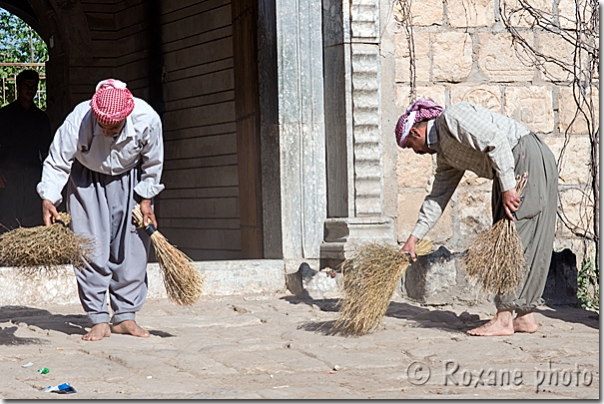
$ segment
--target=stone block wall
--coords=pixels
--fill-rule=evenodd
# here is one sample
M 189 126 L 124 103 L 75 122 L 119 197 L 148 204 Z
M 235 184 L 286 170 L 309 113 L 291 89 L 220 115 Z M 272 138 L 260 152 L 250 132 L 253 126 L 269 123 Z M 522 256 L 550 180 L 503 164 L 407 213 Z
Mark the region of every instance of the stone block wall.
M 560 199 L 566 216 L 583 227 L 591 228 L 591 206 L 583 200 L 583 191 L 590 180 L 589 168 L 590 146 L 585 119 L 573 120 L 576 110 L 569 78 L 563 71 L 552 63 L 546 64 L 549 75 L 544 75 L 537 67 L 528 65 L 522 49 L 514 45 L 500 18 L 498 5 L 508 6 L 516 4 L 513 0 L 428 0 L 411 3 L 415 57 L 417 98 L 429 97 L 444 106 L 463 101 L 469 101 L 516 119 L 541 136 L 558 159 L 565 143 L 565 131 L 569 128 L 570 136 L 560 167 Z M 491 225 L 491 181 L 479 178 L 472 173 L 466 173 L 439 223 L 428 233 L 427 237 L 454 250 L 461 250 L 469 239 Z M 413 228 L 423 199 L 430 192 L 435 164 L 435 157 L 415 155 L 412 151 L 397 148 L 396 176 L 398 185 L 396 226 L 398 241 L 403 244 Z M 392 127 L 383 129 L 393 131 L 396 120 L 410 102 L 410 53 L 404 26 L 391 21 L 387 24 L 392 29 L 390 37 L 394 43 L 392 57 L 396 94 L 396 116 L 391 117 Z M 518 29 L 536 49 L 560 59 L 572 58 L 570 46 L 557 35 L 531 28 L 531 21 L 525 17 L 517 19 Z M 553 11 L 563 27 L 572 28 L 574 2 L 570 0 L 540 0 L 533 2 L 544 10 Z M 583 253 L 581 240 L 575 236 L 558 220 L 554 249 L 569 248 L 581 259 Z M 597 112 L 599 93 L 596 83 L 592 92 Z

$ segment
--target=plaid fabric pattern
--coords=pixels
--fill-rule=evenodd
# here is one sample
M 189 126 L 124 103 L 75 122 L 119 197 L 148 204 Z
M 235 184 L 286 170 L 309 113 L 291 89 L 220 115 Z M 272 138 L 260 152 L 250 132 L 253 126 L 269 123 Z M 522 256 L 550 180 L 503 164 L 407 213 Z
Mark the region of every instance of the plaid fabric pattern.
M 437 117 L 442 113 L 443 107 L 437 104 L 430 99 L 420 99 L 413 103 L 399 119 L 395 128 L 395 133 L 397 141 L 400 147 L 405 147 L 407 137 L 408 137 L 411 127 L 416 123 L 435 119 Z
M 134 100 L 132 94 L 126 87 L 125 83 L 116 80 L 111 79 L 100 82 L 97 89 L 90 102 L 91 108 L 99 123 L 105 125 L 115 125 L 124 120 L 134 110 Z
M 515 186 L 514 168 L 515 164 L 512 149 L 517 145 L 520 138 L 531 133 L 525 126 L 512 119 L 479 106 L 465 102 L 461 102 L 446 108 L 429 129 L 427 138 L 428 146 L 437 152 L 436 159 L 436 171 L 431 192 L 425 199 L 421 208 L 418 220 L 412 234 L 420 239 L 436 224 L 466 170 L 472 171 L 480 177 L 499 180 L 502 190 L 507 191 Z

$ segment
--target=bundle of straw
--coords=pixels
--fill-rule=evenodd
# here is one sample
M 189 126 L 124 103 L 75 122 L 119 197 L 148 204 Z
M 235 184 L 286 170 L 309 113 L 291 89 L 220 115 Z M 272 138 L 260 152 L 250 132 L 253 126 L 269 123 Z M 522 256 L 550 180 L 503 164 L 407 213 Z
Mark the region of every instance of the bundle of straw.
M 340 307 L 339 316 L 331 330 L 352 335 L 364 335 L 380 324 L 386 312 L 393 294 L 403 275 L 410 263 L 408 255 L 401 253 L 398 247 L 383 244 L 371 243 L 361 247 L 352 258 L 346 260 L 341 264 L 344 296 L 339 302 Z M 417 256 L 426 255 L 433 251 L 432 241 L 422 240 L 417 244 L 416 251 Z
M 201 295 L 203 286 L 203 280 L 192 264 L 192 260 L 186 255 L 174 246 L 170 244 L 166 238 L 150 224 L 143 225 L 143 215 L 138 203 L 133 210 L 133 217 L 138 227 L 144 227 L 147 233 L 149 234 L 155 250 L 155 254 L 163 275 L 164 284 L 170 300 L 180 305 L 186 306 L 195 303 Z
M 51 273 L 60 265 L 71 265 L 81 270 L 89 260 L 89 256 L 93 250 L 93 238 L 77 235 L 67 227 L 71 220 L 71 216 L 61 211 L 60 220 L 49 226 L 38 226 L 29 228 L 19 227 L 0 235 L 0 263 L 4 265 L 18 268 L 26 274 L 34 274 L 42 268 Z
M 506 217 L 498 221 L 488 230 L 478 235 L 467 248 L 463 258 L 467 273 L 472 283 L 479 286 L 484 294 L 503 294 L 516 291 L 523 280 L 526 269 L 523 246 L 513 221 Z M 522 176 L 516 175 L 516 191 L 519 196 L 524 192 L 529 174 L 525 172 Z

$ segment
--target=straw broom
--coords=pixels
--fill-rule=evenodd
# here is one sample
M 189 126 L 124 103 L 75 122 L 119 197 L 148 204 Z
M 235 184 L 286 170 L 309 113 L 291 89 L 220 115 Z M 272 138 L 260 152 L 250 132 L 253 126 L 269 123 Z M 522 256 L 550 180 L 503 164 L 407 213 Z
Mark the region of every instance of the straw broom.
M 157 260 L 162 271 L 164 283 L 169 299 L 177 304 L 185 306 L 191 305 L 195 303 L 201 295 L 203 286 L 203 281 L 199 274 L 192 264 L 192 260 L 186 255 L 174 246 L 170 244 L 166 238 L 151 224 L 143 225 L 143 215 L 138 203 L 133 210 L 133 217 L 138 227 L 144 227 L 146 232 L 149 234 L 154 247 Z
M 67 227 L 72 217 L 67 213 L 61 211 L 59 220 L 49 226 L 38 226 L 29 228 L 19 227 L 0 235 L 0 261 L 2 265 L 19 268 L 24 274 L 34 275 L 43 269 L 50 273 L 55 273 L 58 265 L 72 265 L 78 269 L 82 269 L 89 258 L 94 246 L 94 239 L 82 235 L 76 234 Z
M 477 236 L 467 248 L 463 258 L 467 273 L 472 283 L 479 286 L 484 294 L 502 294 L 515 292 L 523 280 L 526 269 L 526 264 L 524 256 L 524 250 L 514 222 L 507 217 L 500 220 L 489 229 Z M 516 193 L 521 196 L 527 184 L 528 173 L 525 172 L 522 176 L 516 175 Z
M 381 322 L 386 312 L 393 294 L 402 277 L 410 263 L 410 257 L 406 254 L 401 253 L 399 247 L 382 244 L 372 243 L 361 247 L 352 258 L 346 260 L 341 264 L 344 296 L 339 302 L 340 307 L 339 316 L 331 330 L 353 335 L 364 335 L 378 326 Z M 429 254 L 433 249 L 432 241 L 422 239 L 416 246 L 416 255 L 420 256 Z

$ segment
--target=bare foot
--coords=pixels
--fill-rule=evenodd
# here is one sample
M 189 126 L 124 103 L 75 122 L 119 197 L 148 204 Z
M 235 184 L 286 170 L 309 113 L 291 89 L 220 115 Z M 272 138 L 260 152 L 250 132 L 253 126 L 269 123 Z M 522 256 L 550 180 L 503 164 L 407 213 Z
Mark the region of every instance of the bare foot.
M 492 320 L 485 324 L 481 326 L 471 330 L 467 331 L 468 335 L 479 336 L 508 336 L 514 334 L 514 330 L 511 311 L 498 311 L 496 315 Z
M 105 337 L 110 337 L 111 333 L 111 330 L 108 323 L 99 323 L 94 325 L 88 333 L 82 336 L 81 340 L 92 341 L 97 341 L 102 339 Z
M 150 336 L 150 332 L 142 328 L 133 320 L 126 320 L 112 326 L 113 332 L 120 334 L 128 334 L 139 337 L 146 338 Z
M 536 320 L 532 312 L 529 312 L 522 315 L 517 315 L 513 322 L 513 327 L 515 332 L 520 332 L 533 333 L 537 331 L 538 325 Z

